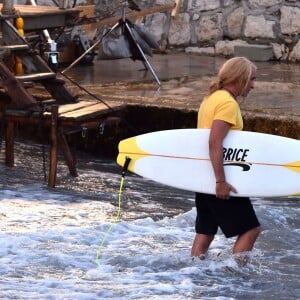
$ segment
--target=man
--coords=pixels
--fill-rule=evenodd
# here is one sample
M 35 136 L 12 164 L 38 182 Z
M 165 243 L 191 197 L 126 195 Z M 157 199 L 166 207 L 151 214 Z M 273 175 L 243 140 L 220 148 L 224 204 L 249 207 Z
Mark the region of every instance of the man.
M 191 252 L 191 256 L 203 259 L 219 227 L 227 238 L 237 236 L 233 249 L 233 253 L 236 254 L 251 251 L 258 236 L 261 230 L 260 225 L 249 198 L 241 197 L 231 197 L 230 193 L 237 193 L 233 183 L 227 182 L 223 165 L 223 141 L 229 130 L 243 130 L 243 121 L 239 105 L 237 101 L 238 96 L 244 98 L 254 86 L 254 82 L 256 78 L 256 66 L 246 58 L 242 57 L 236 57 L 226 61 L 220 69 L 216 80 L 212 81 L 210 86 L 208 95 L 203 100 L 198 113 L 198 128 L 210 128 L 209 145 L 209 153 L 216 181 L 215 195 L 201 194 L 196 192 L 196 201 L 197 215 L 195 227 L 196 234 Z

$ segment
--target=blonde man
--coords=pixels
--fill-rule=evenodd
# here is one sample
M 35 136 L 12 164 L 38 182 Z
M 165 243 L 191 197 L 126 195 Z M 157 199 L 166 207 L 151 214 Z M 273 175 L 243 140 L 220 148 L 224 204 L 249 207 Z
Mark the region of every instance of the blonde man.
M 202 101 L 198 114 L 198 128 L 210 128 L 209 145 L 209 153 L 214 172 L 216 182 L 215 195 L 201 194 L 197 192 L 195 198 L 197 211 L 197 215 L 195 227 L 196 234 L 191 252 L 192 257 L 198 257 L 203 260 L 207 251 L 219 227 L 227 238 L 237 236 L 233 249 L 233 253 L 236 254 L 251 251 L 258 236 L 261 230 L 260 225 L 249 198 L 241 197 L 231 197 L 230 193 L 237 193 L 233 182 L 227 182 L 223 165 L 223 141 L 229 130 L 243 130 L 243 121 L 239 105 L 237 101 L 238 97 L 246 97 L 251 89 L 254 87 L 254 82 L 256 78 L 256 66 L 246 58 L 242 57 L 236 57 L 226 61 L 220 69 L 216 80 L 211 83 L 208 95 Z

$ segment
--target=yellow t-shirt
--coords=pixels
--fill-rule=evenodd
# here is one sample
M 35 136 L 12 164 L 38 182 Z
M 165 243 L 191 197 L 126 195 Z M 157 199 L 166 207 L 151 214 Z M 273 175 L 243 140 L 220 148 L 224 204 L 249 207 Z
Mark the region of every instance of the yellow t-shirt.
M 222 120 L 226 122 L 231 124 L 231 129 L 238 130 L 243 130 L 243 121 L 239 105 L 229 92 L 225 90 L 217 90 L 217 91 L 208 96 L 204 98 L 200 106 L 198 114 L 198 119 L 197 128 L 211 128 L 212 124 L 214 120 Z

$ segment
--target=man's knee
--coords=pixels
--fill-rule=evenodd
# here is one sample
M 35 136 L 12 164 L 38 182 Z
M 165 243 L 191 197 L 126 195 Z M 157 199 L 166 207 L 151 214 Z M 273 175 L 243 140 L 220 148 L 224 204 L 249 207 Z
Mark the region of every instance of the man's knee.
M 256 227 L 251 230 L 250 231 L 250 232 L 253 236 L 257 238 L 261 232 L 262 230 L 260 226 Z
M 253 242 L 253 244 L 261 232 L 262 231 L 260 226 L 257 227 L 253 228 L 243 234 L 242 233 L 239 237 L 242 239 L 246 239 Z

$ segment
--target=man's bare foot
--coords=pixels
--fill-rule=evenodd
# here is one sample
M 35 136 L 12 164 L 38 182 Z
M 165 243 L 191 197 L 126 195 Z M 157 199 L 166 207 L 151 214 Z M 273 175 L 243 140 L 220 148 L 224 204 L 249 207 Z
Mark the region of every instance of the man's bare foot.
M 205 260 L 206 256 L 205 254 L 201 254 L 197 256 L 192 256 L 192 260 L 194 261 L 196 257 L 197 258 L 201 260 Z

